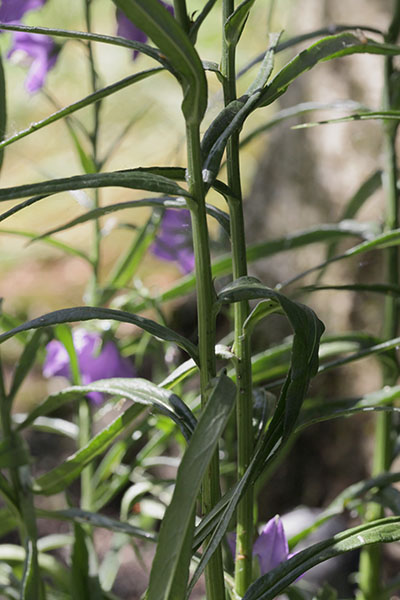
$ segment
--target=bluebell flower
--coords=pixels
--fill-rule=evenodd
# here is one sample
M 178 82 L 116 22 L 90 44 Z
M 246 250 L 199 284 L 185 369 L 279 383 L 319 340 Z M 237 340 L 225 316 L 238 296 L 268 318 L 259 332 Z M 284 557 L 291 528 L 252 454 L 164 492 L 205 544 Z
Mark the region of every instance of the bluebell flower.
M 12 46 L 7 55 L 8 59 L 15 54 L 19 56 L 22 52 L 24 62 L 26 61 L 29 65 L 29 69 L 27 77 L 25 81 L 25 87 L 30 94 L 35 93 L 43 87 L 48 72 L 53 68 L 57 61 L 59 50 L 53 39 L 48 36 L 39 34 L 31 34 L 24 32 L 15 32 L 13 35 L 13 41 Z
M 82 384 L 87 385 L 94 381 L 116 377 L 135 377 L 135 370 L 129 359 L 122 357 L 115 343 L 111 341 L 103 343 L 101 335 L 95 332 L 90 332 L 82 328 L 78 328 L 73 331 L 73 341 L 78 361 L 81 376 Z M 57 340 L 52 340 L 46 347 L 46 357 L 43 367 L 43 375 L 47 378 L 55 376 L 62 376 L 71 380 L 71 373 L 69 356 L 63 344 Z M 101 392 L 92 392 L 87 395 L 95 404 L 99 404 L 105 399 Z
M 45 4 L 46 0 L 2 0 L 0 7 L 0 21 L 5 23 L 12 22 L 17 22 L 23 17 L 26 12 L 37 9 L 41 7 Z

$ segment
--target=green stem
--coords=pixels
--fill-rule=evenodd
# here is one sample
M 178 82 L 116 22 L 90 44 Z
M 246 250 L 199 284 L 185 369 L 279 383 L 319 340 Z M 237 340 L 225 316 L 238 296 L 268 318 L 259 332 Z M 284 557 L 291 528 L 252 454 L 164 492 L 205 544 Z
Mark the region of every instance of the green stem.
M 197 302 L 201 397 L 202 407 L 206 405 L 211 389 L 211 379 L 216 375 L 215 344 L 215 321 L 214 298 L 215 293 L 212 281 L 208 232 L 205 205 L 205 192 L 202 177 L 202 163 L 199 128 L 198 124 L 187 124 L 188 179 L 189 187 L 192 199 L 188 200 L 188 206 L 191 212 L 197 287 Z M 206 582 L 207 600 L 223 600 L 225 596 L 221 548 L 217 549 L 207 565 L 205 574 Z M 206 515 L 220 499 L 219 468 L 218 453 L 213 458 L 203 483 L 202 492 L 202 507 L 203 511 Z
M 391 230 L 399 227 L 399 218 L 397 180 L 397 170 L 396 141 L 397 125 L 386 121 L 384 127 L 385 173 L 384 185 L 386 201 L 386 207 L 385 230 Z M 363 549 L 360 558 L 359 580 L 360 590 L 357 596 L 357 600 L 374 600 L 379 596 L 382 586 L 382 546 L 375 545 Z M 372 476 L 389 471 L 391 466 L 393 454 L 393 422 L 391 413 L 387 412 L 378 415 L 376 422 L 374 460 L 373 458 Z M 396 337 L 398 329 L 399 312 L 397 299 L 393 296 L 386 294 L 384 312 L 383 339 L 390 339 Z M 385 266 L 387 283 L 399 286 L 399 255 L 397 246 L 385 250 Z M 393 59 L 388 57 L 385 61 L 383 109 L 388 111 L 392 106 L 392 89 L 391 82 L 394 71 Z M 393 18 L 385 41 L 389 43 L 396 43 L 400 28 L 400 0 L 396 0 Z M 366 512 L 366 519 L 372 521 L 384 516 L 383 507 L 376 504 L 370 504 Z M 388 370 L 383 368 L 383 385 L 393 385 L 395 380 Z
M 90 286 L 90 302 L 93 306 L 97 304 L 97 294 L 100 271 L 101 253 L 101 228 L 100 221 L 97 217 L 94 221 L 94 239 L 92 253 L 92 257 L 93 271 Z M 90 138 L 92 147 L 92 157 L 93 163 L 97 170 L 99 165 L 98 154 L 98 143 L 100 123 L 100 119 L 101 101 L 92 104 L 93 116 L 93 128 L 90 134 Z M 98 89 L 98 77 L 93 50 L 92 42 L 88 41 L 87 43 L 89 59 L 90 77 L 92 93 L 95 93 Z M 91 0 L 85 0 L 85 18 L 87 33 L 91 32 Z M 96 209 L 100 206 L 100 194 L 97 188 L 94 192 L 94 205 Z
M 186 0 L 174 0 L 174 11 L 175 17 L 178 22 L 181 26 L 183 30 L 187 33 L 190 31 L 191 23 L 187 13 Z
M 238 359 L 236 370 L 238 385 L 238 395 L 236 407 L 237 439 L 237 474 L 238 480 L 243 476 L 250 462 L 253 450 L 252 419 L 252 384 L 250 340 L 243 336 L 243 325 L 249 313 L 248 301 L 234 303 L 234 350 Z M 227 164 L 228 184 L 234 195 L 228 199 L 231 227 L 232 261 L 233 275 L 234 279 L 247 275 L 246 247 L 239 158 L 239 133 L 233 133 L 227 145 Z M 251 583 L 252 573 L 253 513 L 253 489 L 250 485 L 238 506 L 237 513 L 235 575 L 235 589 L 238 596 L 243 596 Z M 222 63 L 221 68 L 224 79 L 224 99 L 225 105 L 236 99 L 236 76 L 235 59 L 236 49 L 234 45 L 228 43 L 223 35 Z M 234 0 L 223 0 L 223 23 L 234 11 Z

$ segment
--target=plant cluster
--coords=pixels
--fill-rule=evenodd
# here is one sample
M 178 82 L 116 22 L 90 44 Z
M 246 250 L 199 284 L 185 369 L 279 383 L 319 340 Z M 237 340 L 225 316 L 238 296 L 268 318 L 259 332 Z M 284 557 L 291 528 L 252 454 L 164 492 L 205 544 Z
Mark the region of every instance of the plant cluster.
M 155 548 L 145 600 L 183 600 L 192 596 L 195 585 L 204 574 L 206 600 L 272 600 L 282 594 L 292 599 L 334 600 L 339 595 L 328 585 L 315 590 L 306 583 L 308 570 L 325 560 L 353 550 L 360 550 L 357 600 L 388 600 L 400 582 L 383 578 L 382 544 L 400 540 L 399 473 L 390 469 L 399 449 L 396 416 L 398 361 L 399 230 L 396 136 L 399 119 L 399 76 L 394 58 L 399 55 L 400 0 L 393 1 L 392 19 L 386 32 L 356 24 L 338 25 L 289 39 L 275 32 L 259 44 L 263 52 L 238 73 L 235 58 L 256 0 L 207 0 L 193 13 L 190 0 L 109 0 L 115 9 L 115 36 L 93 32 L 92 18 L 99 5 L 95 0 L 82 0 L 85 27 L 78 31 L 23 25 L 26 15 L 56 0 L 3 0 L 0 6 L 0 29 L 13 37 L 5 59 L 22 55 L 29 64 L 25 90 L 30 94 L 42 90 L 49 72 L 62 60 L 65 43 L 79 43 L 89 66 L 91 93 L 17 133 L 7 136 L 6 79 L 0 62 L 0 160 L 8 146 L 64 119 L 72 149 L 79 158 L 83 174 L 0 188 L 0 202 L 18 201 L 0 215 L 2 221 L 63 191 L 91 190 L 93 203 L 82 215 L 38 236 L 30 231 L 1 230 L 58 248 L 83 260 L 91 269 L 83 306 L 59 309 L 27 321 L 9 312 L 2 311 L 0 344 L 12 338 L 22 349 L 10 382 L 0 363 L 0 515 L 0 530 L 9 540 L 0 545 L 0 592 L 3 598 L 31 600 L 116 599 L 120 551 L 129 544 L 140 554 L 141 543 Z M 243 146 L 278 122 L 305 112 L 302 104 L 241 135 L 249 117 L 276 102 L 296 79 L 323 62 L 353 54 L 378 54 L 384 62 L 383 103 L 379 109 L 353 111 L 348 120 L 380 119 L 385 152 L 383 170 L 373 174 L 348 203 L 342 221 L 247 245 L 239 156 Z M 310 527 L 288 540 L 278 514 L 258 530 L 256 505 L 261 491 L 296 436 L 304 429 L 316 423 L 367 411 L 378 412 L 372 477 L 346 488 Z M 105 164 L 119 144 L 113 144 L 103 154 L 99 141 L 104 120 L 103 107 L 107 97 L 127 87 L 133 96 L 137 85 L 166 71 L 181 89 L 187 161 L 185 165 L 141 167 L 107 172 Z M 317 290 L 333 288 L 384 295 L 382 337 L 332 331 L 324 336 L 324 325 L 311 307 L 301 302 Z M 367 357 L 376 357 L 382 369 L 382 387 L 370 395 L 327 402 L 324 397 L 311 399 L 308 386 L 315 375 Z M 251 262 L 317 242 L 326 243 L 326 260 L 273 289 L 247 273 Z M 102 275 L 103 216 L 126 208 L 149 208 L 148 220 L 140 226 L 125 222 L 133 237 L 106 277 Z M 382 253 L 386 268 L 382 281 L 362 285 L 325 283 L 330 264 L 373 251 Z M 164 261 L 175 262 L 183 277 L 157 296 L 145 292 L 134 278 L 147 251 Z M 38 361 L 46 378 L 63 377 L 69 384 L 20 415 L 13 408 L 19 390 Z M 134 72 L 102 88 L 94 45 L 118 45 L 132 53 Z M 30 449 L 30 432 L 40 430 L 74 445 L 73 452 L 56 466 L 40 472 Z M 187 337 L 169 326 L 164 305 L 169 300 L 179 301 L 195 289 L 197 304 L 197 338 Z M 330 518 L 351 508 L 359 520 L 353 527 L 298 552 L 295 546 Z M 281 315 L 290 325 L 293 336 L 256 354 L 252 341 L 256 332 L 272 314 Z M 221 11 L 221 61 L 202 61 L 196 48 L 198 33 Z M 386 198 L 384 225 L 357 222 L 358 210 L 381 184 Z M 87 222 L 93 223 L 93 245 L 90 254 L 58 239 L 56 234 Z M 229 241 L 229 252 L 212 257 L 209 228 L 212 218 Z M 215 77 L 221 86 L 223 105 L 215 117 L 208 116 L 208 78 Z M 123 187 L 144 197 L 106 205 L 100 193 L 106 187 Z M 155 474 L 151 467 L 168 463 L 167 449 L 179 448 L 180 462 L 173 480 Z M 68 522 L 69 533 L 41 536 L 38 521 Z M 93 542 L 97 527 L 111 531 L 111 548 L 105 552 Z M 139 506 L 151 497 L 163 514 L 146 519 Z M 276 54 L 305 44 L 301 52 L 276 69 Z M 230 318 L 230 333 L 221 340 L 216 319 L 221 311 Z M 316 274 L 315 285 L 286 287 L 308 274 Z M 223 197 L 225 211 L 205 201 L 210 191 Z M 144 356 L 154 363 L 153 378 L 141 377 Z M 121 322 L 143 332 L 141 336 L 117 333 Z M 92 110 L 92 128 L 79 119 L 80 109 Z M 157 66 L 140 70 L 140 54 L 146 54 Z M 338 253 L 339 240 L 357 240 L 344 253 Z M 250 85 L 243 91 L 241 75 L 255 71 Z M 120 137 L 129 135 L 129 122 Z M 113 421 L 103 421 L 112 410 Z M 151 308 L 152 318 L 141 314 Z

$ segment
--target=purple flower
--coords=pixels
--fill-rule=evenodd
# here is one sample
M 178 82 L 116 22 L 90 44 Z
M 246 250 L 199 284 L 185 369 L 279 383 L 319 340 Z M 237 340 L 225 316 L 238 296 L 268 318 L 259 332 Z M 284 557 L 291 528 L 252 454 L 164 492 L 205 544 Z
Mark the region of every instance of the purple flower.
M 161 224 L 160 229 L 150 250 L 158 257 L 165 260 L 173 262 L 177 262 L 182 272 L 185 274 L 192 272 L 194 268 L 194 255 L 191 237 L 191 230 L 190 211 L 185 209 L 166 209 Z
M 26 12 L 39 8 L 45 4 L 46 0 L 2 0 L 0 7 L 0 21 L 6 23 L 10 22 L 19 21 L 23 17 Z
M 284 530 L 282 522 L 278 514 L 269 520 L 263 528 L 259 536 L 253 545 L 253 556 L 257 557 L 261 575 L 265 574 L 290 558 L 294 555 L 289 553 L 289 549 L 287 539 Z M 235 555 L 236 538 L 235 534 L 228 534 L 228 543 L 233 555 Z
M 56 63 L 58 55 L 58 48 L 54 41 L 49 37 L 45 35 L 33 34 L 22 32 L 15 32 L 13 35 L 13 44 L 7 55 L 9 59 L 15 52 L 22 53 L 26 56 L 30 64 L 30 68 L 25 83 L 25 87 L 29 93 L 34 93 L 43 87 L 47 73 L 53 68 Z
M 116 13 L 117 25 L 117 35 L 136 42 L 145 43 L 148 36 L 131 21 L 121 10 L 117 9 Z M 166 3 L 161 0 L 159 0 L 162 5 L 173 15 L 174 11 L 173 7 Z M 133 61 L 138 57 L 139 51 L 134 49 L 133 54 Z
M 290 558 L 288 543 L 280 517 L 277 515 L 269 520 L 263 528 L 259 536 L 253 546 L 253 556 L 257 557 L 259 562 L 261 575 L 265 574 Z
M 73 340 L 81 374 L 82 384 L 86 385 L 94 381 L 115 377 L 135 377 L 135 371 L 129 360 L 121 356 L 117 347 L 112 341 L 108 341 L 102 346 L 102 337 L 97 333 L 78 328 L 73 331 Z M 43 375 L 47 378 L 54 376 L 63 376 L 71 380 L 70 362 L 68 354 L 63 344 L 57 340 L 52 340 L 46 347 L 47 354 L 43 367 Z M 87 395 L 94 403 L 99 404 L 105 399 L 101 392 L 91 392 Z

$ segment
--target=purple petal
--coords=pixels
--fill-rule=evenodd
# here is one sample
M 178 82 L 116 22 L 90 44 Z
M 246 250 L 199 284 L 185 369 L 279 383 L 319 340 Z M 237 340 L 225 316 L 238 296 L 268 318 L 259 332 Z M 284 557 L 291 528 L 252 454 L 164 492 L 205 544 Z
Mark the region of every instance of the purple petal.
M 73 331 L 73 340 L 78 360 L 82 382 L 85 386 L 96 380 L 117 377 L 135 377 L 135 371 L 130 361 L 120 355 L 118 348 L 112 341 L 108 341 L 102 346 L 102 339 L 99 334 L 79 328 Z M 44 376 L 49 377 L 58 375 L 71 378 L 69 358 L 64 346 L 58 340 L 53 340 L 46 346 L 47 354 L 43 369 Z M 103 394 L 99 392 L 92 392 L 87 395 L 94 403 L 98 404 L 102 402 L 104 398 Z
M 29 93 L 33 93 L 39 90 L 44 84 L 47 73 L 53 68 L 56 63 L 58 56 L 58 49 L 55 43 L 50 37 L 43 35 L 39 35 L 22 32 L 15 32 L 13 35 L 13 44 L 7 56 L 11 57 L 15 52 L 20 51 L 24 53 L 31 60 L 31 65 L 25 83 L 26 88 Z
M 45 4 L 46 0 L 2 0 L 0 8 L 0 21 L 5 22 L 19 21 L 23 17 L 26 12 L 37 9 Z
M 118 8 L 116 12 L 117 28 L 117 35 L 125 38 L 130 40 L 142 43 L 146 43 L 148 36 L 139 28 Z M 159 0 L 164 7 L 173 15 L 174 14 L 174 10 L 172 6 L 166 3 L 161 0 Z M 133 61 L 138 57 L 139 51 L 134 49 L 133 54 Z
M 184 274 L 192 272 L 194 268 L 194 255 L 191 234 L 191 223 L 189 210 L 183 209 L 167 209 L 164 214 L 160 228 L 154 242 L 151 247 L 151 251 L 158 257 L 164 260 L 172 262 L 177 262 Z
M 266 573 L 288 559 L 289 551 L 286 537 L 280 517 L 277 515 L 267 522 L 258 538 L 254 544 L 253 549 L 253 555 L 257 556 L 260 564 L 260 571 L 262 575 Z

